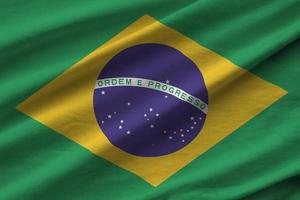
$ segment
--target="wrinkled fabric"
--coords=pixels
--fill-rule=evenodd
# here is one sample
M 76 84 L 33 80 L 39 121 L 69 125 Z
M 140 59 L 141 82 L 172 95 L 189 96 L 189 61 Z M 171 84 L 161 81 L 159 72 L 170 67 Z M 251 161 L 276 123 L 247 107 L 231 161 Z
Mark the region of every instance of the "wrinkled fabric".
M 300 72 L 298 55 L 300 51 L 300 0 L 246 1 L 227 1 L 223 0 L 183 1 L 176 0 L 156 1 L 138 1 L 132 0 L 124 2 L 114 1 L 14 1 L 0 1 L 0 111 L 0 199 L 188 199 L 212 200 L 243 199 L 300 199 L 300 150 L 299 145 L 300 111 L 299 76 Z M 144 14 L 148 14 L 206 47 L 218 53 L 241 67 L 250 71 L 258 76 L 287 90 L 288 94 L 247 123 L 217 145 L 188 165 L 158 187 L 154 188 L 136 176 L 92 154 L 82 147 L 16 110 L 15 107 L 26 98 L 129 25 Z

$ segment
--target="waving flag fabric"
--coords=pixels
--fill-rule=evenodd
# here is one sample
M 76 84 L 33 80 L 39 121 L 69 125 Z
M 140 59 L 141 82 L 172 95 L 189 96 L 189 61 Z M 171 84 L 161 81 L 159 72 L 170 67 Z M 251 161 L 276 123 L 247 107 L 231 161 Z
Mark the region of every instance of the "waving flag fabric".
M 299 65 L 300 1 L 179 1 L 69 1 L 26 1 L 1 2 L 0 76 L 1 92 L 0 167 L 0 199 L 204 199 L 300 199 L 300 180 L 299 117 Z

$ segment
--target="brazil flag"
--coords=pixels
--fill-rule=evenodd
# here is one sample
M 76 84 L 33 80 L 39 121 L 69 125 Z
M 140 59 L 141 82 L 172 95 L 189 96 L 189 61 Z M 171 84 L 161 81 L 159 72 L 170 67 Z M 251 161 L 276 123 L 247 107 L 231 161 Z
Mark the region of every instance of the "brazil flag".
M 300 0 L 249 1 L 201 0 L 149 0 L 60 1 L 13 0 L 0 2 L 0 109 L 0 200 L 33 199 L 75 199 L 82 200 L 93 199 L 124 200 L 128 199 L 229 200 L 242 199 L 251 200 L 300 199 L 300 92 L 300 60 Z

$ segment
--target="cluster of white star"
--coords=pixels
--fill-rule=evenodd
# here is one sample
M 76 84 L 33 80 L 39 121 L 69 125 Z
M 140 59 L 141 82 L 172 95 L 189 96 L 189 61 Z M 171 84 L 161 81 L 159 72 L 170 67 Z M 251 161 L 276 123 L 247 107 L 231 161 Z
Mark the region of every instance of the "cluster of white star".
M 172 140 L 174 137 L 174 135 L 178 136 L 182 138 L 181 141 L 181 142 L 185 142 L 185 139 L 184 139 L 186 135 L 190 133 L 190 132 L 194 130 L 195 126 L 198 126 L 196 125 L 200 122 L 197 122 L 197 119 L 193 116 L 192 115 L 189 119 L 190 123 L 191 124 L 189 128 L 184 130 L 183 128 L 178 129 L 180 130 L 175 130 L 171 131 L 165 130 L 161 133 L 166 134 L 167 134 L 169 140 Z M 200 117 L 199 116 L 198 121 L 201 121 L 202 119 L 202 117 Z
M 180 142 L 186 142 L 185 138 L 186 134 L 188 134 L 193 131 L 202 119 L 202 117 L 198 117 L 197 120 L 194 116 L 190 116 L 188 120 L 190 121 L 190 125 L 188 129 L 185 129 L 181 128 L 178 130 L 172 130 L 174 131 L 167 130 L 163 130 L 162 134 L 166 134 L 168 135 L 168 139 L 170 140 L 174 139 L 174 136 L 180 136 L 181 138 Z M 143 115 L 146 121 L 154 121 L 149 119 L 153 119 L 153 117 L 160 117 L 160 115 L 157 111 L 156 113 L 153 107 L 150 107 Z M 152 128 L 156 127 L 155 126 L 155 124 L 153 123 L 149 123 L 149 127 Z
M 125 123 L 125 120 L 121 119 L 118 124 L 118 128 L 119 130 L 123 130 L 123 127 Z M 113 118 L 113 116 L 117 114 L 116 110 L 115 112 L 114 110 L 113 114 L 107 114 L 107 120 L 109 120 Z M 131 131 L 130 130 L 126 130 L 125 133 L 125 134 L 130 135 L 131 133 Z M 126 106 L 131 106 L 131 102 L 126 102 Z M 105 120 L 103 120 L 102 119 L 101 124 L 104 124 L 105 122 Z M 105 91 L 102 91 L 101 94 L 104 95 L 105 95 Z
M 154 109 L 151 107 L 144 113 L 143 117 L 144 117 L 146 121 L 150 121 L 150 118 L 156 117 L 157 118 L 161 115 L 157 112 L 154 112 Z M 149 126 L 150 128 L 154 128 L 155 127 L 154 123 L 150 123 Z M 153 121 L 152 119 L 151 121 Z

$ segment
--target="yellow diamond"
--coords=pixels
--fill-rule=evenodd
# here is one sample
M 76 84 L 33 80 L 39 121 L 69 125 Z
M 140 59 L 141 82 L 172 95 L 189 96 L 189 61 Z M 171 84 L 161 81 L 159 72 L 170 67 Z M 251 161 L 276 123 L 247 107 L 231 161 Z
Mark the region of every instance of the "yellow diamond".
M 274 102 L 287 93 L 285 90 L 263 80 L 241 68 L 219 55 L 152 18 L 146 15 L 139 19 L 99 48 L 94 51 L 20 104 L 17 109 L 82 146 L 91 152 L 139 176 L 152 185 L 157 186 L 173 174 L 205 152 Z M 178 50 L 191 59 L 198 67 L 202 74 L 207 87 L 209 98 L 209 109 L 206 121 L 201 133 L 192 142 L 182 149 L 171 154 L 157 157 L 141 157 L 132 155 L 121 150 L 112 145 L 102 132 L 94 116 L 93 101 L 94 86 L 99 73 L 107 62 L 120 51 L 132 46 L 144 43 L 152 43 L 165 44 Z

